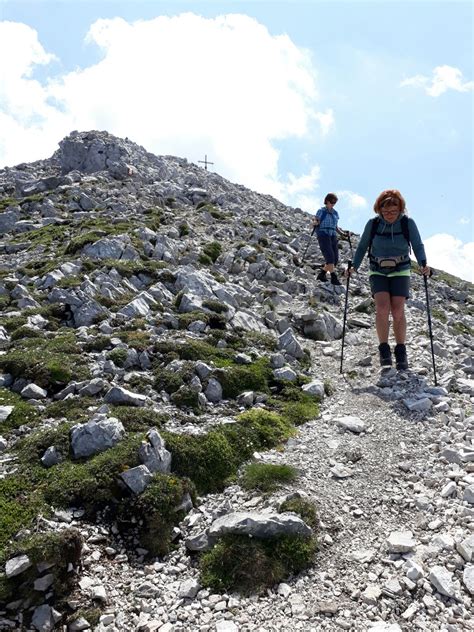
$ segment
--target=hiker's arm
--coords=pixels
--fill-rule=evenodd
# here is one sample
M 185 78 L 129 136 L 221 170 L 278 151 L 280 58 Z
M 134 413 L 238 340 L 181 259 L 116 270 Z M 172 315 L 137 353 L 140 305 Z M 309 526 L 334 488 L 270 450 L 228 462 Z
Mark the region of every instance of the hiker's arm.
M 353 267 L 356 271 L 360 267 L 363 258 L 366 252 L 369 245 L 371 229 L 372 224 L 372 220 L 369 220 L 365 227 L 354 256 L 353 263 Z
M 426 267 L 427 259 L 424 246 L 421 239 L 417 226 L 413 219 L 409 218 L 408 221 L 408 225 L 410 240 L 416 259 L 418 263 L 422 268 Z
M 313 224 L 314 226 L 318 226 L 320 223 L 321 214 L 321 209 L 319 209 L 313 219 Z

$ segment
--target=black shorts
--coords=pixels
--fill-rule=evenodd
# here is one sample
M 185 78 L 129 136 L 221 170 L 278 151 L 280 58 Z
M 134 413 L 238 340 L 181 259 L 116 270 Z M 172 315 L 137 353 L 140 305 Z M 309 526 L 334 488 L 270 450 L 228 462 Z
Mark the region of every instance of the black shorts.
M 409 298 L 410 282 L 410 276 L 395 276 L 391 277 L 383 275 L 369 275 L 372 296 L 379 292 L 388 292 L 392 296 L 400 296 Z
M 326 233 L 318 233 L 317 236 L 318 242 L 322 253 L 325 260 L 326 264 L 332 264 L 337 265 L 339 256 L 338 253 L 338 243 L 337 236 Z

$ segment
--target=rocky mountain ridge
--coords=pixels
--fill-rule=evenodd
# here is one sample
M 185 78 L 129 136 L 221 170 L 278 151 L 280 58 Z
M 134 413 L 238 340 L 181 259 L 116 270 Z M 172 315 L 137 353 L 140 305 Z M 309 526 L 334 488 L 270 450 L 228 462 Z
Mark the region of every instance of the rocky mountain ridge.
M 345 288 L 315 282 L 319 252 L 312 240 L 304 265 L 297 265 L 310 239 L 308 215 L 175 157 L 153 155 L 137 145 L 104 132 L 72 132 L 51 159 L 0 170 L 0 298 L 3 310 L 0 317 L 0 465 L 3 574 L 0 578 L 0 629 L 146 630 L 300 630 L 472 630 L 474 473 L 473 297 L 471 284 L 440 273 L 430 283 L 439 386 L 433 386 L 422 279 L 413 274 L 413 296 L 408 303 L 411 371 L 379 375 L 374 365 L 373 306 L 363 274 L 351 280 L 344 378 L 338 372 Z M 215 573 L 215 559 L 200 566 L 199 552 L 217 550 L 228 534 L 246 541 L 291 538 L 291 555 L 264 592 L 250 596 Z M 244 486 L 242 476 L 247 462 L 293 467 L 298 477 L 272 494 Z M 341 260 L 350 258 L 350 244 L 341 241 Z M 308 554 L 298 567 L 295 561 L 304 549 Z

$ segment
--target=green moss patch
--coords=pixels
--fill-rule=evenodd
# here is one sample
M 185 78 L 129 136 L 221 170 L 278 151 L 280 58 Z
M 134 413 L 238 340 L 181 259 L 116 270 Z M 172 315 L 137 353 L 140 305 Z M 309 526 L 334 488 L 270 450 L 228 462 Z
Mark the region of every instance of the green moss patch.
M 178 391 L 174 392 L 171 397 L 172 402 L 179 408 L 189 408 L 193 410 L 196 414 L 200 412 L 200 407 L 199 402 L 198 393 L 186 385 L 181 387 Z
M 108 359 L 109 359 L 118 367 L 123 367 L 127 359 L 128 353 L 126 349 L 122 348 L 115 348 L 107 354 Z
M 319 524 L 316 509 L 314 505 L 310 500 L 303 498 L 296 497 L 286 500 L 280 507 L 280 512 L 292 512 L 298 514 L 306 524 L 314 530 L 316 530 Z
M 129 406 L 117 406 L 111 408 L 111 416 L 118 418 L 122 423 L 127 432 L 144 432 L 153 427 L 160 429 L 169 419 L 169 415 L 165 413 L 160 413 L 148 408 L 140 408 Z
M 164 433 L 167 449 L 172 453 L 172 470 L 180 476 L 190 478 L 196 486 L 199 493 L 221 490 L 227 479 L 236 472 L 235 455 L 229 442 L 222 432 L 216 430 L 200 436 L 179 435 L 168 432 Z
M 212 550 L 204 554 L 201 559 L 201 580 L 202 584 L 217 592 L 232 591 L 238 591 L 244 594 L 259 593 L 280 582 L 291 574 L 299 572 L 310 566 L 316 549 L 316 543 L 314 538 L 293 537 L 287 536 L 265 540 L 240 536 L 229 535 L 221 539 Z
M 213 263 L 215 262 L 222 252 L 222 246 L 220 242 L 214 241 L 207 244 L 203 249 L 203 253 L 209 257 Z
M 49 513 L 49 508 L 45 505 L 43 497 L 39 489 L 34 489 L 32 481 L 27 472 L 23 474 L 15 474 L 0 480 L 0 560 L 4 559 L 5 555 L 5 547 L 21 528 L 28 528 L 40 513 L 47 516 Z
M 111 337 L 104 335 L 96 335 L 93 339 L 86 341 L 83 345 L 83 349 L 88 352 L 100 352 L 107 349 L 111 348 Z
M 134 349 L 138 352 L 145 351 L 150 345 L 150 339 L 151 335 L 150 332 L 145 331 L 133 330 L 132 329 L 128 330 L 122 331 L 117 334 L 117 337 L 130 347 Z
M 184 512 L 177 510 L 182 501 L 185 494 L 189 494 L 195 501 L 195 492 L 194 485 L 187 479 L 179 478 L 175 476 L 156 473 L 152 480 L 143 493 L 130 499 L 122 504 L 119 513 L 121 519 L 126 520 L 138 516 L 142 516 L 144 521 L 141 531 L 141 543 L 149 550 L 152 555 L 164 555 L 169 552 L 173 527 L 180 520 L 184 518 Z
M 123 492 L 117 481 L 118 476 L 127 469 L 139 465 L 138 449 L 145 436 L 141 433 L 130 435 L 115 446 L 82 462 L 65 461 L 48 470 L 45 477 L 44 496 L 47 502 L 56 506 L 66 507 L 72 505 L 84 506 L 89 512 L 94 512 L 97 507 L 122 497 Z
M 78 575 L 68 572 L 68 566 L 70 562 L 77 567 L 80 561 L 82 546 L 82 538 L 78 529 L 68 528 L 58 532 L 51 532 L 38 534 L 11 544 L 5 552 L 9 557 L 25 553 L 33 563 L 47 562 L 53 565 L 48 572 L 54 574 L 54 582 L 53 586 L 56 598 L 65 597 L 72 589 L 77 582 Z M 33 584 L 38 575 L 34 566 L 19 576 L 8 579 L 5 577 L 0 584 L 0 599 L 4 598 L 5 601 L 21 598 L 32 598 L 34 603 L 40 603 L 42 595 L 34 591 Z
M 192 436 L 165 432 L 163 436 L 172 455 L 172 469 L 176 474 L 190 478 L 195 484 L 199 494 L 221 490 L 229 480 L 235 478 L 238 467 L 252 455 L 255 450 L 277 446 L 290 437 L 293 433 L 293 428 L 281 415 L 264 409 L 254 409 L 240 415 L 235 423 L 222 425 L 204 435 Z
M 5 355 L 0 357 L 0 369 L 11 374 L 16 378 L 22 377 L 32 381 L 42 387 L 55 391 L 59 390 L 72 380 L 80 381 L 89 378 L 89 373 L 85 358 L 80 357 L 81 349 L 77 344 L 73 333 L 59 333 L 53 338 L 29 338 L 18 341 L 16 349 L 8 351 Z
M 74 397 L 53 402 L 46 407 L 45 413 L 47 417 L 52 417 L 56 419 L 65 418 L 76 423 L 82 423 L 86 421 L 91 417 L 92 413 L 89 409 L 90 407 L 97 408 L 97 400 L 91 397 Z
M 55 446 L 64 459 L 69 456 L 70 440 L 69 436 L 72 423 L 65 422 L 53 429 L 48 429 L 33 433 L 19 441 L 15 448 L 15 450 L 22 463 L 33 462 L 38 462 L 48 447 Z
M 235 355 L 234 350 L 222 349 L 218 348 L 204 341 L 190 339 L 183 343 L 179 343 L 175 341 L 158 342 L 154 346 L 155 353 L 159 353 L 169 360 L 175 357 L 179 357 L 180 359 L 197 361 L 200 360 L 207 363 L 212 362 L 217 366 L 227 366 L 231 364 Z
M 244 391 L 249 390 L 265 393 L 269 391 L 268 382 L 272 374 L 267 358 L 262 358 L 249 365 L 234 366 L 219 370 L 215 372 L 215 376 L 222 386 L 224 398 L 235 398 Z
M 244 488 L 250 490 L 256 489 L 266 493 L 277 489 L 280 485 L 294 481 L 297 476 L 297 471 L 294 467 L 284 464 L 280 465 L 265 463 L 254 462 L 249 464 L 245 467 L 241 477 L 241 483 Z
M 4 388 L 0 388 L 0 405 L 4 406 L 14 406 L 13 410 L 7 419 L 0 423 L 0 434 L 7 434 L 12 430 L 18 428 L 22 425 L 35 426 L 40 420 L 39 414 L 36 408 L 24 401 L 20 395 L 12 392 Z

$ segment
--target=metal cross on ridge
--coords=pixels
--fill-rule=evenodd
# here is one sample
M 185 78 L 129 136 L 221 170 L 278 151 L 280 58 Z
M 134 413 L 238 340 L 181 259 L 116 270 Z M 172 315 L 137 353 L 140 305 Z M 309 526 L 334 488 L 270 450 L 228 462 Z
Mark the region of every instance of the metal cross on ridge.
M 205 166 L 206 171 L 208 165 L 213 165 L 214 163 L 207 160 L 207 155 L 206 153 L 204 161 L 198 161 L 198 163 L 203 163 Z

